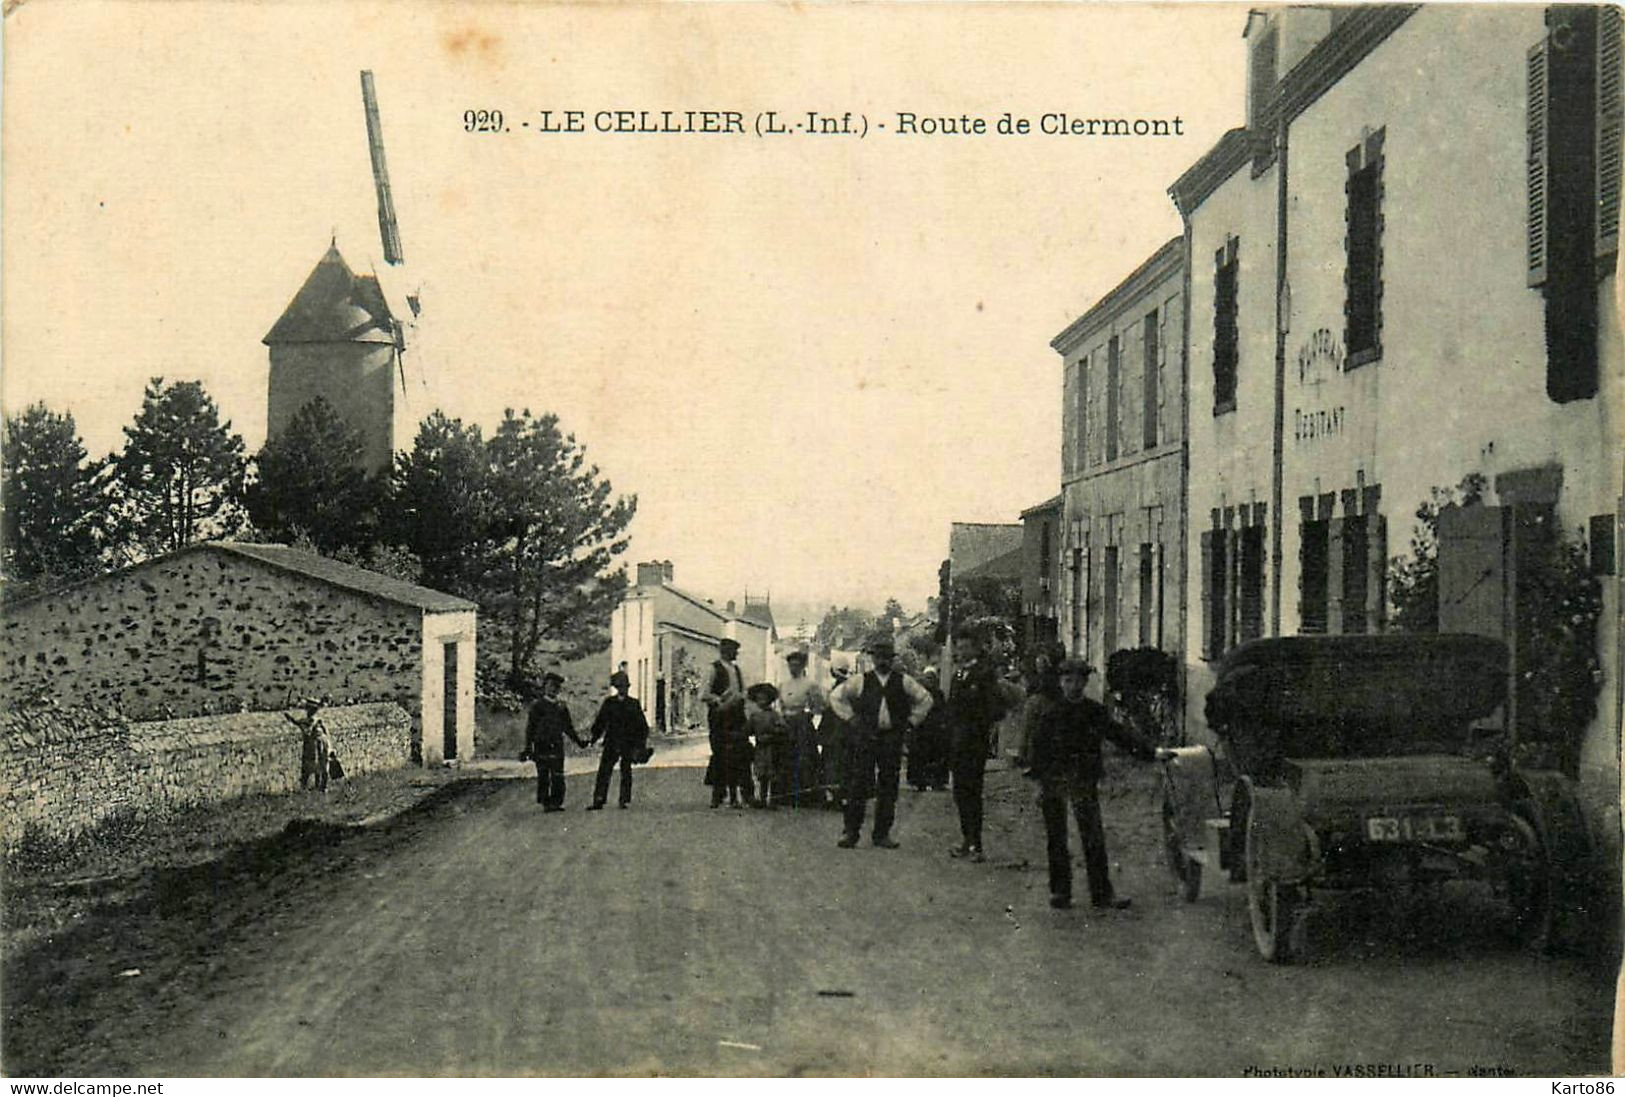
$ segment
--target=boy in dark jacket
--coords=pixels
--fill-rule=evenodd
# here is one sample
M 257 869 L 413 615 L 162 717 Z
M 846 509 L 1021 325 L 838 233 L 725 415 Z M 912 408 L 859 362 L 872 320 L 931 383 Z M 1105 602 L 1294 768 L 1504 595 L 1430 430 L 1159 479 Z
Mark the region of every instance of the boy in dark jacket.
M 584 748 L 588 745 L 575 731 L 571 714 L 566 704 L 558 699 L 562 676 L 552 671 L 544 675 L 542 693 L 529 710 L 525 744 L 519 761 L 534 760 L 537 772 L 537 802 L 543 805 L 544 812 L 562 811 L 565 796 L 564 763 L 564 737 Z
M 1042 715 L 1032 744 L 1031 775 L 1040 782 L 1039 800 L 1047 836 L 1051 905 L 1060 909 L 1071 906 L 1072 875 L 1067 829 L 1068 802 L 1078 820 L 1092 905 L 1101 909 L 1121 909 L 1130 905 L 1130 899 L 1116 896 L 1111 883 L 1097 788 L 1102 766 L 1101 739 L 1108 738 L 1137 757 L 1152 761 L 1157 750 L 1114 721 L 1104 706 L 1086 697 L 1084 688 L 1093 668 L 1076 659 L 1064 661 L 1060 669 L 1061 696 Z
M 602 810 L 607 800 L 611 775 L 618 763 L 621 771 L 619 805 L 622 809 L 629 808 L 632 797 L 632 765 L 638 760 L 647 744 L 648 725 L 640 702 L 628 695 L 630 683 L 627 673 L 618 671 L 610 677 L 614 694 L 603 701 L 590 733 L 589 746 L 603 739 L 604 745 L 596 780 L 593 801 L 587 810 Z

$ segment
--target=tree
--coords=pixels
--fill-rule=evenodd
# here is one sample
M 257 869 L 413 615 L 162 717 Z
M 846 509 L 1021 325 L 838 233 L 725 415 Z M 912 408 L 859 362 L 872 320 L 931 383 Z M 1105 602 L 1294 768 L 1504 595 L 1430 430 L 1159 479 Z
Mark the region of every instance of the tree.
M 1487 484 L 1482 474 L 1468 474 L 1454 489 L 1433 487 L 1428 500 L 1419 505 L 1415 513 L 1417 521 L 1411 536 L 1409 557 L 1397 556 L 1389 560 L 1388 575 L 1389 598 L 1393 609 L 1388 623 L 1393 630 L 1405 632 L 1438 632 L 1438 546 L 1437 528 L 1440 511 L 1452 504 L 1471 506 L 1482 501 Z
M 57 414 L 37 402 L 18 416 L 7 416 L 0 473 L 0 530 L 0 566 L 10 591 L 48 585 L 53 581 L 74 579 L 93 571 L 100 561 L 103 542 L 107 461 L 90 462 L 71 414 Z
M 822 649 L 840 649 L 864 643 L 877 628 L 877 622 L 874 616 L 861 608 L 847 607 L 838 608 L 831 605 L 813 635 L 813 645 Z
M 487 456 L 480 428 L 449 417 L 437 410 L 421 423 L 411 451 L 397 455 L 391 490 L 383 506 L 384 537 L 413 555 L 420 563 L 422 584 L 478 600 L 482 563 L 488 550 Z
M 247 512 L 256 526 L 280 540 L 292 540 L 302 532 L 325 555 L 346 547 L 364 553 L 374 538 L 377 518 L 378 487 L 359 467 L 364 447 L 363 438 L 342 419 L 325 398 L 318 396 L 302 407 L 279 436 L 268 441 L 256 459 L 258 478 L 246 491 Z
M 147 385 L 142 408 L 132 426 L 125 427 L 126 447 L 113 461 L 113 485 L 122 533 L 141 553 L 154 554 L 177 550 L 196 541 L 230 536 L 243 522 L 242 499 L 246 466 L 242 437 L 230 432 L 230 421 L 222 422 L 216 405 L 197 381 L 168 384 L 155 377 Z
M 507 411 L 488 444 L 487 500 L 492 556 L 482 587 L 481 608 L 503 622 L 511 679 L 524 680 L 543 642 L 562 646 L 567 657 L 574 658 L 604 649 L 609 641 L 604 622 L 626 587 L 625 569 L 606 570 L 630 544 L 623 534 L 636 511 L 636 496 L 612 497 L 612 485 L 590 464 L 575 436 L 562 432 L 556 415 Z

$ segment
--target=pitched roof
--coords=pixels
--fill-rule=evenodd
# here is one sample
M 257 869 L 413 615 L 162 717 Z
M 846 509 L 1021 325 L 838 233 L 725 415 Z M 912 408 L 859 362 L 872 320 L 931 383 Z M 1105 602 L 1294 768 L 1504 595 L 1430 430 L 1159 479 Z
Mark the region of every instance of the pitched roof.
M 354 273 L 334 245 L 329 248 L 262 342 L 269 345 L 290 343 L 335 342 L 391 343 L 395 341 L 395 320 L 376 277 Z
M 283 545 L 234 542 L 213 542 L 196 548 L 219 551 L 252 560 L 376 599 L 415 607 L 429 612 L 464 611 L 477 610 L 476 604 L 465 599 Z
M 729 611 L 708 600 L 668 583 L 664 583 L 648 589 L 666 591 L 724 621 L 735 621 L 769 629 L 773 626 L 768 622 Z
M 958 580 L 965 580 L 988 577 L 1001 578 L 1020 578 L 1022 573 L 1022 548 L 1018 547 L 956 574 L 954 578 Z
M 1180 272 L 1184 257 L 1184 236 L 1180 235 L 1169 240 L 1053 339 L 1049 345 L 1064 356 L 1088 335 L 1109 325 L 1124 307 L 1149 290 Z
M 776 632 L 776 624 L 769 603 L 763 602 L 752 602 L 747 599 L 742 611 L 739 615 L 741 619 L 759 624 L 766 628 L 771 632 Z
M 1051 512 L 1060 513 L 1063 496 L 1058 494 L 1043 502 L 1032 506 L 1022 511 L 1021 516 L 1024 520 Z
M 1023 537 L 1023 527 L 1018 523 L 972 523 L 954 522 L 950 526 L 949 557 L 954 572 L 960 575 L 1012 550 L 1019 550 Z

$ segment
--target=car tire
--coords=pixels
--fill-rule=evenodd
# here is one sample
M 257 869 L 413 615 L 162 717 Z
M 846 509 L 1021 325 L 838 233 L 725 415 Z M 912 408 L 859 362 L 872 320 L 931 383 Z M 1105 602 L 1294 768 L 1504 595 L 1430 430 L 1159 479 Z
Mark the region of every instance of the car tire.
M 1271 963 L 1286 964 L 1292 962 L 1300 956 L 1303 915 L 1306 899 L 1304 889 L 1297 885 L 1255 880 L 1248 883 L 1248 908 L 1255 944 L 1261 957 Z
M 1555 908 L 1546 836 L 1537 810 L 1528 802 L 1519 802 L 1512 807 L 1512 825 L 1524 848 L 1523 855 L 1510 858 L 1507 868 L 1506 893 L 1511 912 L 1509 935 L 1516 944 L 1531 951 L 1545 953 L 1553 945 Z
M 1250 833 L 1246 845 L 1248 912 L 1256 948 L 1263 959 L 1271 963 L 1284 964 L 1293 962 L 1302 952 L 1303 911 L 1307 904 L 1307 890 L 1301 885 L 1264 878 L 1259 851 Z

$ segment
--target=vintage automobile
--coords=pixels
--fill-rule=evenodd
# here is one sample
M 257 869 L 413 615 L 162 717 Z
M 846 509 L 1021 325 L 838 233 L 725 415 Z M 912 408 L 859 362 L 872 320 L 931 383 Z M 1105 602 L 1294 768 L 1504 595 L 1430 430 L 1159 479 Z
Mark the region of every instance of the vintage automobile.
M 1269 962 L 1289 962 L 1302 947 L 1302 914 L 1313 893 L 1323 889 L 1383 888 L 1465 879 L 1483 881 L 1510 906 L 1508 926 L 1526 944 L 1544 943 L 1551 931 L 1554 906 L 1569 889 L 1587 844 L 1585 825 L 1567 778 L 1554 772 L 1513 767 L 1499 733 L 1474 727 L 1498 710 L 1505 694 L 1508 654 L 1499 640 L 1467 635 L 1361 635 L 1270 638 L 1245 644 L 1225 657 L 1205 709 L 1214 744 L 1164 751 L 1162 811 L 1167 859 L 1189 902 L 1199 898 L 1204 870 L 1224 871 L 1247 886 L 1250 919 L 1257 950 Z

